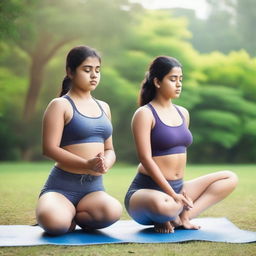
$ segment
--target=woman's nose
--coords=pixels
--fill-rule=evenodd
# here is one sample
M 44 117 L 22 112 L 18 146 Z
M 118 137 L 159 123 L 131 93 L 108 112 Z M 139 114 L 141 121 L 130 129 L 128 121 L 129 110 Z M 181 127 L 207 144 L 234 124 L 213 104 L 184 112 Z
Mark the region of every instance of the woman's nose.
M 91 78 L 93 78 L 97 77 L 97 73 L 95 71 L 91 71 Z
M 179 80 L 177 80 L 176 85 L 177 87 L 181 87 L 182 86 L 182 82 Z

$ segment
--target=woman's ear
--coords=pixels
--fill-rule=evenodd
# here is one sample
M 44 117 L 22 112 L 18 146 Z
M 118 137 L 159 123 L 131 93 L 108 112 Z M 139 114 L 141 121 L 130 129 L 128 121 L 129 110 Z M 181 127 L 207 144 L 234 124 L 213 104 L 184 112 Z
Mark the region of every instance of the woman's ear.
M 160 88 L 160 84 L 158 78 L 155 77 L 153 80 L 153 82 L 156 88 Z

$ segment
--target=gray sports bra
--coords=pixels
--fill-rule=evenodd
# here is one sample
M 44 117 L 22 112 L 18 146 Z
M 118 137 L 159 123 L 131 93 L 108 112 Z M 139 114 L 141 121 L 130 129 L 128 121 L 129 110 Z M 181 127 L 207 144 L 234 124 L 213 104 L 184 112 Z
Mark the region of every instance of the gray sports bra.
M 97 104 L 101 110 L 101 115 L 98 117 L 89 117 L 82 114 L 78 111 L 72 99 L 67 95 L 62 96 L 67 99 L 71 103 L 73 110 L 73 114 L 72 118 L 69 123 L 64 126 L 61 142 L 59 146 L 63 146 L 75 144 L 86 143 L 97 142 L 104 143 L 104 141 L 112 135 L 112 129 L 113 131 L 112 125 L 109 119 L 105 113 L 102 107 L 96 99 L 94 99 Z

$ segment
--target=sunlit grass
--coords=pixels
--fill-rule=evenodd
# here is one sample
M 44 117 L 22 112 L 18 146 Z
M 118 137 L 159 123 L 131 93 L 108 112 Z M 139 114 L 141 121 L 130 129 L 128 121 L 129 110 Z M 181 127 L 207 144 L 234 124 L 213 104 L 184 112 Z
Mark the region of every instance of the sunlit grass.
M 104 255 L 187 255 L 198 255 L 202 256 L 209 255 L 255 255 L 256 248 L 255 244 L 235 244 L 200 242 L 190 242 L 188 243 L 162 244 L 120 244 L 85 246 L 50 246 L 20 247 L 0 248 L 0 255 L 89 255 L 93 256 Z M 51 162 L 37 163 L 22 163 L 0 163 L 0 225 L 7 225 L 23 224 L 30 225 L 35 223 L 34 211 L 39 192 L 45 181 L 52 166 Z M 187 168 L 186 175 L 186 179 L 191 179 L 210 172 L 227 169 L 232 170 L 239 176 L 239 184 L 234 193 L 222 202 L 205 211 L 201 216 L 222 217 L 227 217 L 240 228 L 249 230 L 256 231 L 256 208 L 255 191 L 256 169 L 256 165 L 192 165 Z M 126 191 L 136 171 L 136 167 L 118 164 L 105 177 L 105 185 L 107 192 L 114 196 L 123 204 L 123 199 Z M 124 209 L 122 219 L 129 219 L 128 215 Z

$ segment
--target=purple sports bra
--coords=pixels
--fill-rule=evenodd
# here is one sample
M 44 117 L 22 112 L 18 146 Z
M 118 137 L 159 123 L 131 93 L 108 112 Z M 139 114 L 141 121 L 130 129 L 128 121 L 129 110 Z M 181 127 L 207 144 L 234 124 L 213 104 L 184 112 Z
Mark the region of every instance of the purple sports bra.
M 150 103 L 146 105 L 150 108 L 155 119 L 155 125 L 151 132 L 151 144 L 152 156 L 161 156 L 165 155 L 174 154 L 186 153 L 186 149 L 192 142 L 193 138 L 191 133 L 186 124 L 185 119 L 178 107 L 174 105 L 182 119 L 182 124 L 178 126 L 169 126 L 163 123 L 160 119 L 156 111 Z

